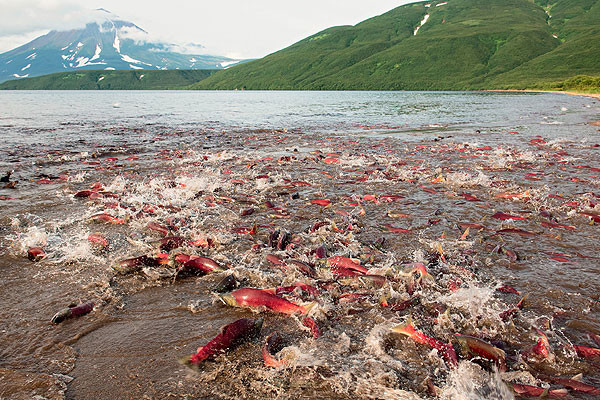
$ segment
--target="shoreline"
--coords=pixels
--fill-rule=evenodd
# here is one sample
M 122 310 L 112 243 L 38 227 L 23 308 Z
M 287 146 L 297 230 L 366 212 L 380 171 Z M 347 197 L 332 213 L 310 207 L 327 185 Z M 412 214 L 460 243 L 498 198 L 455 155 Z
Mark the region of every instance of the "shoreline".
M 593 93 L 577 92 L 569 91 L 547 90 L 523 89 L 522 90 L 516 89 L 492 89 L 488 91 L 499 92 L 525 92 L 548 93 L 553 93 L 566 94 L 575 96 L 579 96 L 590 97 L 600 100 L 600 93 Z

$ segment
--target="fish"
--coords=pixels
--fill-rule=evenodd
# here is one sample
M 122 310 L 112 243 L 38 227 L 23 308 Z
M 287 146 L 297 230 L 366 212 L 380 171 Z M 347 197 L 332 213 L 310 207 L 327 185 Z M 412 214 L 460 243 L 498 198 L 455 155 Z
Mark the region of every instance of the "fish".
M 258 335 L 261 331 L 264 319 L 260 318 L 256 320 L 247 318 L 242 318 L 222 327 L 219 333 L 205 345 L 198 348 L 195 354 L 181 358 L 179 361 L 183 364 L 191 368 L 196 369 L 200 366 L 203 361 L 214 358 L 221 353 L 227 350 L 231 349 L 245 341 Z
M 312 204 L 324 206 L 330 205 L 331 203 L 332 202 L 328 199 L 313 199 L 309 201 Z
M 414 231 L 412 230 L 403 228 L 395 227 L 390 224 L 387 224 L 383 227 L 388 231 L 386 232 L 395 233 L 411 233 Z
M 521 220 L 528 219 L 528 217 L 524 216 L 516 216 L 504 213 L 505 212 L 496 212 L 495 214 L 490 217 L 502 220 Z
M 227 270 L 228 269 L 218 264 L 217 262 L 210 258 L 201 256 L 197 256 L 199 257 L 194 257 L 183 263 L 182 267 L 189 270 L 200 271 L 203 273 L 220 272 Z
M 281 345 L 281 335 L 276 331 L 266 337 L 264 345 L 262 347 L 262 353 L 265 366 L 275 368 L 287 365 L 287 360 L 279 360 L 274 357 L 273 353 L 277 352 Z
M 600 215 L 598 214 L 587 212 L 579 212 L 580 215 L 586 216 L 590 218 L 593 222 L 599 223 L 600 221 Z
M 164 236 L 168 235 L 170 229 L 166 226 L 159 224 L 155 222 L 149 222 L 146 226 L 147 229 L 157 232 L 163 235 Z
M 305 275 L 309 277 L 314 278 L 317 276 L 315 268 L 308 264 L 298 260 L 289 260 L 286 262 L 286 266 L 290 267 L 290 265 L 294 267 Z
M 339 256 L 333 256 L 328 258 L 327 263 L 332 267 L 339 267 L 349 269 L 364 274 L 368 273 L 368 269 L 362 266 L 357 262 L 347 257 Z
M 185 238 L 181 236 L 167 236 L 160 240 L 160 247 L 159 245 L 160 250 L 167 252 L 169 252 L 174 249 L 182 246 L 185 242 Z
M 509 193 L 505 192 L 497 193 L 494 195 L 497 197 L 514 200 L 528 198 L 530 195 L 530 190 L 526 190 L 525 192 L 521 193 Z
M 504 228 L 506 229 L 501 229 L 496 231 L 496 234 L 504 234 L 513 233 L 518 234 L 522 236 L 533 236 L 537 234 L 538 233 L 523 230 L 518 228 Z
M 535 345 L 528 351 L 524 355 L 528 358 L 532 356 L 539 359 L 547 359 L 550 355 L 550 349 L 549 342 L 545 333 L 538 329 L 536 330 L 540 336 L 537 341 Z
M 579 345 L 574 345 L 573 347 L 579 357 L 586 359 L 600 361 L 600 350 L 599 348 L 595 348 Z
M 405 323 L 392 328 L 392 332 L 406 335 L 418 343 L 427 345 L 437 350 L 448 365 L 455 368 L 458 364 L 457 356 L 453 345 L 450 343 L 445 343 L 437 339 L 428 336 L 422 332 L 415 329 L 411 318 L 409 317 L 408 321 Z
M 520 295 L 520 292 L 512 287 L 508 285 L 504 285 L 495 289 L 497 291 L 505 293 L 510 293 Z
M 571 389 L 576 392 L 585 393 L 589 395 L 600 395 L 600 387 L 592 386 L 594 385 L 587 384 L 581 381 L 581 375 L 579 375 L 571 379 L 565 378 L 552 378 L 551 381 L 556 384 L 559 384 L 566 387 Z
M 321 334 L 320 328 L 314 319 L 310 317 L 306 317 L 302 319 L 302 321 L 303 325 L 309 328 L 314 339 L 317 339 Z
M 96 232 L 94 233 L 90 233 L 88 236 L 88 241 L 92 244 L 97 246 L 101 248 L 104 248 L 108 246 L 108 242 L 107 239 L 101 234 Z
M 307 293 L 314 298 L 318 297 L 320 294 L 320 290 L 313 286 L 303 283 L 299 282 L 294 284 L 290 286 L 276 288 L 274 292 L 277 296 L 283 293 L 291 293 L 299 289 L 302 291 Z
M 86 314 L 92 311 L 94 307 L 94 302 L 84 303 L 79 305 L 70 307 L 63 309 L 58 312 L 52 317 L 51 322 L 57 324 L 62 322 L 67 319 L 72 318 L 78 317 Z
M 550 228 L 561 228 L 569 230 L 576 230 L 576 227 L 572 225 L 561 224 L 544 221 L 542 221 L 541 224 L 542 226 Z
M 507 370 L 506 361 L 506 356 L 504 351 L 481 339 L 472 336 L 456 334 L 456 338 L 462 350 L 466 355 L 477 356 L 495 362 L 501 372 L 505 372 Z
M 75 194 L 74 197 L 79 198 L 87 198 L 91 196 L 94 192 L 90 190 L 82 190 L 84 191 L 80 191 Z
M 32 261 L 35 262 L 39 261 L 45 258 L 47 255 L 43 249 L 39 247 L 33 247 L 28 249 L 27 254 L 27 258 Z
M 93 215 L 90 219 L 95 222 L 102 222 L 114 224 L 123 224 L 126 222 L 123 220 L 113 216 L 106 213 L 101 213 L 99 214 Z
M 122 274 L 127 274 L 135 272 L 140 270 L 143 266 L 154 267 L 158 266 L 160 261 L 155 258 L 144 255 L 142 256 L 126 259 L 119 261 L 118 265 L 114 266 L 113 268 L 117 273 Z
M 515 307 L 506 310 L 499 314 L 499 317 L 504 321 L 506 321 L 510 318 L 518 311 L 522 309 L 524 300 L 529 296 L 525 295 L 517 304 Z
M 275 294 L 262 289 L 252 288 L 242 288 L 234 291 L 228 294 L 220 295 L 221 300 L 227 305 L 237 307 L 249 308 L 264 307 L 276 312 L 287 314 L 306 314 L 314 306 L 314 302 L 306 306 L 301 306 L 291 302 Z
M 548 397 L 549 398 L 560 398 L 568 396 L 568 391 L 565 389 L 560 389 L 550 390 L 547 388 L 542 388 L 530 385 L 511 383 L 510 384 L 513 390 L 516 394 L 530 396 L 534 396 L 540 398 Z

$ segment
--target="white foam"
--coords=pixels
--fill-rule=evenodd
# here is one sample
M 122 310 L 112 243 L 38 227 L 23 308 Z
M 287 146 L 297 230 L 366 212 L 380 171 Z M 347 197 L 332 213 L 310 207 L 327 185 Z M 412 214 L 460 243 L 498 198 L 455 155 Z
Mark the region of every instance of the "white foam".
M 490 373 L 485 372 L 481 367 L 468 361 L 461 361 L 457 369 L 452 369 L 446 383 L 442 388 L 439 398 L 442 400 L 479 400 L 483 399 L 490 400 L 513 400 L 514 396 L 511 390 L 504 384 L 500 375 L 498 372 Z

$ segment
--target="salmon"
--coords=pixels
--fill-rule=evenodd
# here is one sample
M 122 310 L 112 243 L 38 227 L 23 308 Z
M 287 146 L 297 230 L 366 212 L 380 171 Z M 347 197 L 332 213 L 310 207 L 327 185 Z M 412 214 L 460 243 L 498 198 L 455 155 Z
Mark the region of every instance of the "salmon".
M 454 367 L 458 366 L 457 356 L 454 347 L 449 343 L 445 343 L 432 337 L 427 336 L 422 332 L 415 329 L 415 328 L 410 317 L 407 323 L 392 328 L 393 332 L 405 335 L 417 342 L 417 343 L 427 345 L 437 350 L 441 355 L 449 366 Z
M 456 338 L 465 354 L 484 358 L 491 361 L 495 362 L 501 372 L 507 371 L 506 360 L 506 356 L 504 351 L 479 338 L 465 335 L 458 335 L 457 333 Z
M 264 307 L 276 312 L 287 314 L 306 314 L 312 307 L 312 305 L 306 306 L 300 306 L 289 301 L 284 298 L 268 292 L 262 289 L 252 288 L 244 288 L 233 291 L 229 294 L 221 295 L 220 297 L 224 303 L 231 306 L 247 308 Z
M 182 358 L 178 361 L 191 368 L 198 368 L 203 361 L 214 358 L 220 353 L 233 348 L 246 340 L 259 334 L 263 323 L 263 318 L 255 319 L 242 318 L 221 328 L 220 333 L 205 345 L 198 348 L 196 354 Z

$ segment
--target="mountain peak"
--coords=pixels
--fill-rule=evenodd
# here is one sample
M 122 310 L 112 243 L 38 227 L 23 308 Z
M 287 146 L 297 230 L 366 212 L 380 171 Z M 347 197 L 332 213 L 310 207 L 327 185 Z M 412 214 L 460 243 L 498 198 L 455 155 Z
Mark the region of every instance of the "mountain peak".
M 184 47 L 162 42 L 152 42 L 149 33 L 133 23 L 122 19 L 104 8 L 94 9 L 95 15 L 84 28 L 65 31 L 52 31 L 24 45 L 0 55 L 0 82 L 12 79 L 37 76 L 51 73 L 85 69 L 125 70 L 130 69 L 219 69 L 240 62 L 226 57 L 196 54 L 187 54 Z M 201 45 L 195 45 L 195 50 L 200 49 Z

